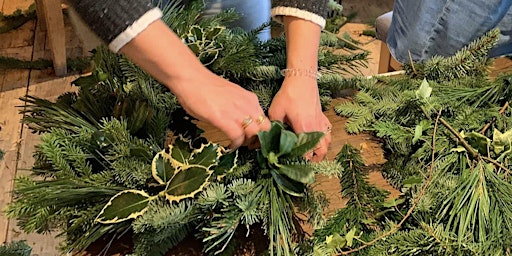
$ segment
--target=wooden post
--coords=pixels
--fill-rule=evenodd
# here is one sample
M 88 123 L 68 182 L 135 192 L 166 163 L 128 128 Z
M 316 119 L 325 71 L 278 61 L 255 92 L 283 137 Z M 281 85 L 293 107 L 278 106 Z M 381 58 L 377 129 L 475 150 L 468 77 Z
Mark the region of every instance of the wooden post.
M 63 76 L 67 74 L 66 56 L 65 35 L 64 20 L 61 5 L 61 0 L 36 0 L 36 5 L 38 13 L 38 17 L 40 18 L 44 15 L 44 20 L 46 27 L 47 35 L 52 56 L 54 69 L 57 76 Z M 42 15 L 40 14 L 42 10 Z
M 44 0 L 37 0 L 35 1 L 36 5 L 37 23 L 37 29 L 39 29 L 42 31 L 46 31 L 46 25 L 44 8 L 43 3 Z
M 380 41 L 381 46 L 379 59 L 378 64 L 379 62 L 378 71 L 379 74 L 388 72 L 390 69 L 391 56 L 390 52 L 386 43 L 382 41 Z

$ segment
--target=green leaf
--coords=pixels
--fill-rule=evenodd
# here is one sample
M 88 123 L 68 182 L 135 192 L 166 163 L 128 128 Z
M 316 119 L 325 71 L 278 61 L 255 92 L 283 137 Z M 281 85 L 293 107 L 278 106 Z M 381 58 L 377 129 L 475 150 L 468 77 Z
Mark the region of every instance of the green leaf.
M 95 221 L 100 223 L 107 224 L 118 223 L 129 219 L 133 219 L 138 217 L 142 215 L 148 208 L 148 203 L 155 197 L 151 197 L 143 191 L 133 190 L 125 190 L 113 196 L 109 201 L 103 208 L 99 214 Z
M 414 144 L 420 139 L 423 132 L 423 127 L 419 124 L 418 124 L 415 129 L 415 132 L 414 137 L 412 141 L 413 145 Z
M 165 151 L 167 150 L 164 150 L 160 152 L 153 158 L 152 165 L 152 175 L 157 182 L 161 184 L 165 184 L 174 176 L 177 171 L 177 168 L 172 164 L 172 160 L 171 155 L 170 155 Z
M 274 179 L 274 180 L 280 189 L 289 194 L 293 196 L 300 197 L 304 196 L 305 186 L 303 183 L 297 182 L 290 179 L 286 177 L 281 175 L 274 170 L 271 170 L 271 173 Z
M 180 136 L 173 142 L 171 149 L 171 157 L 173 160 L 173 164 L 177 165 L 175 166 L 180 166 L 187 165 L 192 153 L 193 149 L 189 140 L 185 139 L 184 138 Z
M 290 165 L 282 164 L 278 164 L 277 166 L 279 167 L 278 171 L 279 173 L 284 175 L 295 181 L 307 184 L 310 184 L 314 182 L 315 178 L 314 168 L 307 164 L 288 164 Z
M 399 199 L 394 199 L 384 202 L 382 205 L 387 208 L 395 207 L 405 202 L 405 199 L 401 198 Z
M 422 183 L 423 179 L 422 177 L 415 176 L 407 178 L 403 182 L 403 186 L 405 187 L 409 187 L 420 184 Z
M 189 160 L 189 164 L 192 165 L 199 165 L 204 167 L 208 169 L 210 167 L 217 164 L 218 160 L 221 155 L 221 149 L 218 144 L 208 143 L 210 144 L 203 144 L 200 149 L 194 150 L 193 153 L 192 159 Z
M 416 97 L 421 100 L 424 100 L 429 98 L 431 94 L 432 90 L 432 89 L 426 79 L 424 79 L 421 84 L 419 88 L 416 92 Z
M 486 155 L 487 155 L 489 149 L 491 145 L 491 140 L 485 136 L 477 132 L 471 132 L 467 133 L 461 132 L 461 136 L 476 150 L 481 154 Z
M 186 198 L 191 198 L 195 196 L 198 192 L 201 192 L 208 183 L 208 180 L 212 173 L 211 171 L 206 168 L 202 166 L 191 166 L 181 170 L 169 181 L 165 194 L 167 199 L 172 202 L 178 202 Z
M 298 139 L 297 135 L 291 131 L 283 130 L 282 132 L 281 130 L 280 142 L 279 151 L 278 155 L 284 155 L 290 153 L 292 149 L 296 143 Z
M 350 247 L 353 245 L 353 241 L 355 237 L 356 229 L 354 226 L 345 236 L 345 240 L 347 241 L 347 246 Z
M 300 157 L 312 150 L 313 150 L 320 140 L 325 134 L 322 132 L 310 132 L 306 133 L 301 133 L 297 135 L 298 139 L 295 145 L 288 155 L 288 156 L 295 157 Z
M 337 249 L 346 247 L 347 242 L 346 239 L 341 236 L 337 233 L 334 234 L 329 236 L 327 236 L 325 241 L 327 245 L 327 247 L 331 249 L 332 250 L 337 250 Z
M 238 150 L 236 150 L 223 155 L 219 158 L 219 164 L 214 168 L 214 172 L 218 179 L 220 179 L 226 175 L 227 174 L 232 172 L 237 165 L 238 154 Z
M 509 146 L 512 142 L 512 130 L 510 130 L 504 133 L 501 133 L 498 129 L 494 129 L 493 134 L 493 138 L 492 145 L 495 153 L 498 154 L 505 150 L 505 147 Z
M 264 157 L 267 157 L 270 152 L 277 152 L 280 148 L 280 144 L 279 146 L 281 132 L 284 128 L 282 123 L 277 122 L 272 122 L 271 130 L 267 131 L 261 131 L 258 133 L 258 137 L 260 142 L 261 147 L 261 151 Z

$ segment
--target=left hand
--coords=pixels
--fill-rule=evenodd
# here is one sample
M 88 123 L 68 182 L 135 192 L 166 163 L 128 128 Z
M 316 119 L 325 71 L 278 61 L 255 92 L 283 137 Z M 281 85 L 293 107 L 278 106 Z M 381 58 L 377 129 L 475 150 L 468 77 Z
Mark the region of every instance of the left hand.
M 273 99 L 269 109 L 269 118 L 272 120 L 277 120 L 290 125 L 294 132 L 298 133 L 320 131 L 326 134 L 320 141 L 316 148 L 311 152 L 306 154 L 304 158 L 317 162 L 323 160 L 326 156 L 331 139 L 330 129 L 332 128 L 331 123 L 322 111 L 317 83 L 315 80 L 309 77 L 293 76 L 287 76 L 280 89 Z

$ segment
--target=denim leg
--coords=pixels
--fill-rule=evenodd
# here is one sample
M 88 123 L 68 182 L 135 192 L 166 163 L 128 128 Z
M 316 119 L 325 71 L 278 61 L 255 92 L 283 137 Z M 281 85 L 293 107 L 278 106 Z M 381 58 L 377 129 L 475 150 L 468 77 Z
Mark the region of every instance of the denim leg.
M 498 27 L 503 30 L 500 42 L 490 54 L 492 56 L 500 55 L 512 51 L 510 35 L 512 30 L 512 19 L 511 10 L 512 0 L 411 0 L 395 0 L 392 22 L 388 34 L 387 42 L 393 56 L 399 61 L 403 63 L 409 62 L 409 51 L 414 61 L 423 61 L 435 55 L 449 56 L 479 37 L 492 28 Z
M 238 20 L 231 25 L 234 27 L 239 27 L 247 31 L 254 29 L 260 26 L 264 23 L 270 21 L 271 0 L 206 0 L 207 5 L 205 12 L 206 16 L 217 14 L 223 10 L 234 9 L 240 16 L 239 20 Z M 270 32 L 270 28 L 267 28 L 258 35 L 261 41 L 268 41 L 271 37 Z

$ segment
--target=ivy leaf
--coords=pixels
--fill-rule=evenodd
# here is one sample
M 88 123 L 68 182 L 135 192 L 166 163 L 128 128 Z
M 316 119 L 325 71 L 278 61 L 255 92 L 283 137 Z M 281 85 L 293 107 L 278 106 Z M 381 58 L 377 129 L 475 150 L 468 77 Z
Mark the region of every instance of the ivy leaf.
M 476 150 L 481 154 L 486 155 L 491 145 L 491 140 L 485 136 L 477 132 L 471 132 L 467 133 L 461 132 L 461 136 L 465 139 L 466 139 L 469 144 Z
M 283 130 L 282 132 L 281 130 L 280 140 L 279 151 L 279 155 L 284 155 L 290 153 L 292 149 L 296 143 L 298 139 L 297 135 L 291 131 Z
M 512 142 L 512 130 L 510 130 L 504 133 L 501 133 L 498 129 L 494 129 L 493 134 L 493 138 L 492 145 L 495 153 L 498 154 L 505 150 L 505 147 L 510 145 Z
M 421 84 L 419 88 L 415 93 L 416 93 L 416 97 L 421 100 L 425 100 L 429 98 L 431 94 L 432 90 L 432 89 L 426 79 L 424 79 Z
M 186 198 L 191 198 L 195 196 L 198 192 L 201 192 L 208 183 L 208 180 L 212 173 L 211 171 L 206 168 L 202 166 L 191 166 L 181 170 L 177 173 L 172 178 L 168 183 L 165 193 L 166 198 L 171 202 L 175 201 L 178 202 Z
M 314 169 L 310 166 L 307 164 L 288 164 L 290 165 L 282 164 L 277 164 L 278 168 L 279 167 L 278 171 L 279 173 L 284 175 L 295 181 L 307 184 L 313 183 L 315 178 Z
M 345 239 L 348 247 L 351 247 L 353 245 L 353 241 L 355 237 L 356 229 L 354 226 L 345 236 Z
M 412 141 L 413 144 L 417 144 L 415 143 L 420 139 L 423 132 L 423 128 L 419 123 L 415 128 L 415 132 L 414 137 Z
M 133 190 L 126 190 L 120 192 L 112 197 L 109 201 L 103 208 L 99 214 L 95 221 L 100 223 L 107 224 L 118 223 L 129 219 L 133 219 L 138 217 L 142 215 L 148 208 L 148 204 L 153 199 L 148 194 L 143 191 Z
M 300 157 L 307 153 L 308 152 L 314 149 L 314 147 L 318 144 L 320 140 L 325 134 L 322 132 L 309 132 L 307 133 L 301 133 L 297 135 L 298 139 L 295 145 L 291 151 L 286 155 L 293 157 Z
M 192 159 L 189 160 L 189 164 L 192 165 L 199 165 L 204 167 L 208 169 L 210 167 L 218 163 L 218 158 L 220 157 L 221 153 L 221 149 L 218 144 L 210 143 L 208 144 L 203 144 L 200 149 L 195 150 L 193 153 Z
M 152 165 L 152 175 L 155 180 L 160 184 L 166 184 L 174 175 L 177 170 L 177 168 L 176 167 L 172 165 L 172 160 L 171 155 L 166 152 L 166 150 L 164 150 L 160 152 L 153 158 Z
M 326 241 L 327 247 L 333 250 L 346 247 L 347 242 L 346 239 L 341 236 L 337 233 L 334 234 L 326 237 Z
M 280 189 L 281 189 L 285 192 L 293 196 L 300 197 L 304 196 L 305 187 L 303 183 L 297 182 L 287 178 L 281 175 L 274 170 L 272 170 L 271 173 L 272 175 L 274 180 Z
M 389 208 L 396 207 L 401 204 L 405 202 L 405 199 L 401 198 L 402 199 L 394 199 L 387 201 L 382 204 L 383 206 L 384 207 Z
M 258 137 L 260 142 L 261 147 L 261 151 L 264 157 L 267 157 L 270 152 L 277 152 L 280 148 L 280 144 L 279 146 L 281 132 L 284 128 L 283 124 L 279 122 L 272 122 L 271 129 L 268 131 L 262 131 L 258 133 Z

